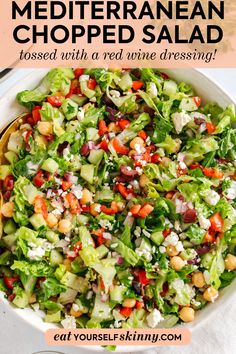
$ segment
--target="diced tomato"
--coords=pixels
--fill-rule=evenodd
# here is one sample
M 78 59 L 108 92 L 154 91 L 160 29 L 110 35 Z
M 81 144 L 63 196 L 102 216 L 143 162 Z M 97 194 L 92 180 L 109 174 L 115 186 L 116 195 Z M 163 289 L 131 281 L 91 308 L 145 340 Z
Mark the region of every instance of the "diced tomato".
M 97 85 L 97 83 L 95 79 L 90 78 L 88 81 L 87 85 L 89 89 L 94 90 L 95 90 L 95 89 Z
M 141 205 L 139 204 L 135 204 L 131 206 L 130 211 L 131 212 L 133 216 L 138 216 L 138 214 L 141 208 Z
M 209 219 L 211 223 L 211 225 L 210 229 L 216 232 L 223 232 L 223 227 L 224 223 L 220 213 L 218 212 L 216 212 L 216 213 L 212 215 Z
M 164 80 L 168 80 L 169 79 L 169 75 L 163 72 L 161 72 L 160 75 Z
M 202 168 L 200 164 L 196 163 L 194 164 L 192 164 L 188 167 L 192 170 L 199 168 L 201 169 Z
M 146 132 L 143 130 L 141 130 L 138 134 L 138 136 L 144 140 L 146 140 L 148 136 Z
M 65 181 L 63 179 L 62 184 L 62 189 L 65 191 L 69 189 L 73 184 L 71 182 Z
M 136 91 L 142 88 L 144 84 L 144 82 L 140 81 L 133 81 L 132 88 L 132 89 Z
M 79 241 L 77 242 L 76 242 L 73 248 L 73 250 L 76 254 L 77 256 L 79 252 L 82 248 L 82 243 L 83 242 Z
M 12 191 L 14 187 L 14 177 L 11 175 L 9 175 L 5 177 L 3 184 L 4 190 L 8 191 Z
M 215 125 L 211 122 L 207 122 L 206 125 L 207 130 L 208 134 L 210 134 L 214 133 L 216 129 Z
M 147 278 L 146 273 L 146 271 L 144 270 L 138 270 L 134 272 L 136 273 L 135 274 L 138 279 L 138 280 L 141 284 L 145 286 L 149 284 L 151 280 Z
M 129 126 L 130 125 L 130 121 L 125 119 L 121 119 L 117 121 L 119 122 L 118 123 L 119 127 L 123 130 Z
M 79 78 L 82 74 L 83 76 L 84 70 L 83 68 L 82 68 L 76 68 L 74 71 L 75 78 Z
M 137 215 L 142 218 L 144 218 L 148 216 L 154 209 L 155 208 L 151 205 L 147 203 L 147 204 L 144 205 L 140 210 Z
M 25 141 L 27 145 L 29 141 L 29 139 L 30 135 L 31 137 L 32 131 L 31 130 L 27 130 L 25 136 Z
M 99 135 L 101 136 L 105 134 L 108 130 L 106 124 L 107 123 L 103 120 L 100 120 L 99 123 Z
M 15 299 L 16 295 L 17 294 L 11 294 L 9 295 L 8 296 L 8 301 L 11 302 Z
M 10 277 L 4 276 L 3 280 L 5 284 L 8 289 L 13 289 L 15 285 L 16 282 L 19 281 L 19 277 L 15 276 L 16 277 Z
M 40 114 L 41 106 L 35 106 L 32 110 L 32 119 L 33 117 L 32 123 L 34 123 L 30 125 L 35 125 L 41 120 L 41 118 Z M 30 124 L 29 121 L 27 122 Z
M 112 144 L 114 148 L 118 154 L 127 155 L 129 152 L 129 148 L 124 145 L 120 140 L 120 139 L 116 137 L 112 140 Z
M 103 236 L 103 234 L 99 234 L 101 235 L 98 235 L 97 240 L 98 244 L 101 245 L 105 243 L 106 241 L 106 240 Z
M 39 170 L 33 178 L 33 183 L 36 187 L 40 188 L 45 182 L 44 175 L 43 176 L 43 171 L 41 170 Z
M 129 191 L 128 190 L 123 184 L 119 183 L 118 182 L 117 188 L 118 186 L 118 190 L 122 196 L 126 199 L 127 197 L 131 192 Z
M 162 233 L 162 234 L 165 239 L 172 231 L 172 229 L 170 228 L 168 229 L 164 229 Z
M 35 213 L 37 213 L 42 214 L 45 219 L 46 219 L 48 215 L 47 206 L 46 202 L 44 198 L 40 196 L 36 196 L 34 200 L 34 209 Z
M 136 301 L 135 307 L 136 309 L 140 309 L 144 307 L 144 302 L 142 301 Z
M 100 143 L 100 148 L 105 151 L 108 151 L 108 144 L 106 140 L 107 139 L 103 139 Z
M 202 100 L 200 97 L 196 96 L 194 97 L 193 98 L 193 99 L 195 103 L 197 106 L 198 108 L 201 104 Z
M 151 156 L 151 162 L 155 164 L 156 164 L 160 162 L 161 162 L 161 158 L 159 154 L 157 153 Z
M 71 210 L 71 213 L 74 214 L 80 214 L 81 210 L 81 209 L 78 199 L 74 196 L 75 195 L 71 193 L 67 193 L 65 197 L 66 200 Z
M 51 97 L 47 97 L 47 101 L 53 106 L 55 107 L 59 107 L 61 106 L 64 99 L 64 97 L 62 96 L 49 96 Z
M 215 234 L 213 233 L 208 230 L 205 235 L 203 241 L 203 243 L 214 243 L 215 241 Z
M 221 179 L 224 177 L 224 173 L 221 171 L 217 169 L 213 168 L 209 167 L 211 168 L 203 168 L 203 172 L 205 176 L 214 178 Z
M 98 228 L 100 229 L 92 230 L 91 233 L 92 234 L 96 236 L 98 236 L 102 234 L 105 230 L 104 228 Z
M 119 210 L 116 202 L 114 200 L 111 204 L 110 208 L 105 206 L 106 205 L 101 205 L 101 211 L 106 214 L 108 215 L 112 215 L 118 213 Z
M 129 317 L 131 314 L 133 310 L 132 308 L 126 307 L 122 307 L 120 310 L 120 314 L 125 317 Z
M 90 205 L 85 205 L 81 206 L 81 208 L 82 212 L 86 213 L 90 213 L 91 207 L 90 209 Z

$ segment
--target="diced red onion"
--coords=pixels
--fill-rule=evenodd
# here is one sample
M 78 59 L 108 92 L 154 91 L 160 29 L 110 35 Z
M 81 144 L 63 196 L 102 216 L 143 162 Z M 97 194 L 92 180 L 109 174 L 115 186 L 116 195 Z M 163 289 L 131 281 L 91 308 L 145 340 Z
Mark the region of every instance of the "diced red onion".
M 207 127 L 206 129 L 206 123 L 202 123 L 199 128 L 199 132 L 201 133 L 205 131 L 206 131 Z
M 89 147 L 88 143 L 84 143 L 86 144 L 83 144 L 80 150 L 80 154 L 83 156 L 87 156 L 88 155 L 90 150 Z
M 125 165 L 121 166 L 120 170 L 122 174 L 123 175 L 129 177 L 133 179 L 133 178 L 138 177 L 138 172 L 135 170 L 133 170 L 127 166 L 123 166 Z
M 105 303 L 105 301 L 106 303 L 109 297 L 108 294 L 102 294 L 101 297 L 101 302 Z
M 196 251 L 199 255 L 208 253 L 211 249 L 211 246 L 207 244 L 203 244 L 203 245 L 197 248 Z
M 51 197 L 53 192 L 52 189 L 48 189 L 47 191 L 46 198 L 50 198 Z
M 91 150 L 95 148 L 95 143 L 92 141 L 88 141 L 87 145 L 88 143 L 88 148 Z
M 123 257 L 119 256 L 117 258 L 117 263 L 118 265 L 122 265 L 124 261 Z
M 97 284 L 93 284 L 92 287 L 93 292 L 96 294 L 99 292 L 98 285 Z
M 184 162 L 186 156 L 184 156 L 186 155 L 182 153 L 178 153 L 177 158 L 178 161 L 180 162 Z
M 129 227 L 133 227 L 132 226 L 134 222 L 134 217 L 130 215 L 127 215 L 126 219 L 125 219 L 123 224 L 126 225 L 128 225 Z

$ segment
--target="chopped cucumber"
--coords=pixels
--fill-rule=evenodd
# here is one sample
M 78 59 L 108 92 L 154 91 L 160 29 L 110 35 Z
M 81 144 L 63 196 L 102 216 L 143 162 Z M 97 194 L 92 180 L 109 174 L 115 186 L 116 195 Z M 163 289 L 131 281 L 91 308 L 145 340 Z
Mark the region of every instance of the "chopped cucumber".
M 114 192 L 110 189 L 104 189 L 101 191 L 97 191 L 95 195 L 95 199 L 94 197 L 95 202 L 103 201 L 104 202 L 112 202 L 114 199 Z
M 84 95 L 90 99 L 90 98 L 94 97 L 96 93 L 95 91 L 88 88 L 87 84 L 87 80 L 82 80 L 83 76 L 83 74 L 80 81 L 80 87 L 81 91 L 83 94 Z
M 11 165 L 1 165 L 0 168 L 0 179 L 3 180 L 9 175 L 11 174 Z
M 133 83 L 132 79 L 129 73 L 125 73 L 118 82 L 118 86 L 124 91 L 126 91 L 130 89 L 132 87 Z
M 13 219 L 9 219 L 9 221 L 8 219 L 4 226 L 4 232 L 7 234 L 14 234 L 12 233 L 16 232 L 17 228 L 15 223 Z
M 56 323 L 61 321 L 61 312 L 59 309 L 59 311 L 52 313 L 48 312 L 45 317 L 44 320 L 45 322 L 52 323 Z
M 50 264 L 53 265 L 57 265 L 62 264 L 64 259 L 61 253 L 58 251 L 54 249 L 52 251 L 51 249 L 50 258 Z
M 9 139 L 7 149 L 10 151 L 14 151 L 17 155 L 22 147 L 23 143 L 23 137 L 20 131 L 16 131 L 11 134 Z
M 33 184 L 28 181 L 28 182 L 23 188 L 23 189 L 25 196 L 30 204 L 33 204 L 34 200 L 36 196 L 41 194 Z
M 29 220 L 33 227 L 37 230 L 42 226 L 46 226 L 47 224 L 42 214 L 33 214 L 29 219 Z
M 96 248 L 97 253 L 98 251 L 99 259 L 101 259 L 107 255 L 109 251 L 109 250 L 106 246 L 102 244 L 101 246 L 100 244 L 100 246 Z
M 48 241 L 52 243 L 55 243 L 59 242 L 60 238 L 59 240 L 59 235 L 54 232 L 50 230 L 49 229 L 46 233 L 46 237 Z
M 48 159 L 44 161 L 41 167 L 44 170 L 51 173 L 55 173 L 58 170 L 59 166 L 57 162 L 51 158 L 48 158 Z
M 93 184 L 94 174 L 94 167 L 95 169 L 94 165 L 88 164 L 86 165 L 82 165 L 81 168 L 80 174 L 82 178 L 90 184 Z
M 102 302 L 101 299 L 101 295 L 97 294 L 96 296 L 94 305 L 93 310 L 91 315 L 91 319 L 95 319 L 100 321 L 112 319 L 111 311 L 111 307 L 109 306 L 109 302 Z
M 150 237 L 153 242 L 157 245 L 159 245 L 163 242 L 164 238 L 162 232 L 163 231 L 159 231 L 152 233 Z
M 99 165 L 102 160 L 104 155 L 104 151 L 99 149 L 100 150 L 91 150 L 89 155 L 88 160 L 91 164 L 95 165 Z
M 80 226 L 79 229 L 79 234 L 80 240 L 82 244 L 82 247 L 85 248 L 89 246 L 93 246 L 94 244 L 94 242 L 91 236 L 89 231 L 88 230 L 85 226 Z
M 15 245 L 17 238 L 17 237 L 14 233 L 3 237 L 3 240 L 7 247 L 7 248 L 11 249 L 10 248 Z
M 110 293 L 110 297 L 111 301 L 117 302 L 118 303 L 122 303 L 124 299 L 124 294 L 127 288 L 125 286 L 121 285 L 116 285 L 111 289 Z
M 65 99 L 62 104 L 61 107 L 62 110 L 65 115 L 66 119 L 69 120 L 76 118 L 76 117 L 78 113 L 78 104 L 74 101 L 69 98 L 67 99 Z
M 71 97 L 70 95 L 70 99 L 75 102 L 78 106 L 82 107 L 87 101 L 87 97 L 85 96 L 81 96 L 74 94 Z
M 98 129 L 91 127 L 90 127 L 86 129 L 86 136 L 88 141 L 95 141 L 99 139 L 98 130 Z
M 61 280 L 61 279 L 64 275 L 66 272 L 66 266 L 63 264 L 59 264 L 59 266 L 56 270 L 54 274 L 57 279 L 60 280 Z
M 171 80 L 165 80 L 164 82 L 163 89 L 163 93 L 168 96 L 171 96 L 177 93 L 177 83 Z
M 76 276 L 76 275 L 72 273 L 67 271 L 63 276 L 61 280 L 61 283 L 66 286 L 81 293 L 83 293 L 87 291 L 88 287 L 88 282 L 85 278 Z
M 179 108 L 182 110 L 189 111 L 194 111 L 198 109 L 198 107 L 195 101 L 194 102 L 194 98 L 188 97 L 190 98 L 184 98 L 181 100 Z
M 79 225 L 84 225 L 88 223 L 89 221 L 89 217 L 88 217 L 85 215 L 80 214 L 80 215 L 77 216 L 77 221 Z

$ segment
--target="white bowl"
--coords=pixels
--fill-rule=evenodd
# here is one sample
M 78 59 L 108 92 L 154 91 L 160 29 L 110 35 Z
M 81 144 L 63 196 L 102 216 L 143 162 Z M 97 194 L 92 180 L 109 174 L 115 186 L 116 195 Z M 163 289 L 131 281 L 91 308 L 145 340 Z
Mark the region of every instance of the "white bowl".
M 217 102 L 220 106 L 225 107 L 234 101 L 231 97 L 212 80 L 206 77 L 206 76 L 196 69 L 174 69 L 170 70 L 165 69 L 164 71 L 179 82 L 183 81 L 192 85 L 204 102 L 208 101 Z M 46 73 L 48 69 L 36 69 L 15 85 L 0 99 L 1 116 L 0 125 L 0 131 L 15 117 L 26 110 L 18 105 L 15 99 L 17 93 L 23 90 L 34 88 Z M 203 325 L 204 321 L 215 311 L 216 311 L 234 295 L 234 290 L 236 286 L 236 278 L 231 285 L 221 291 L 218 300 L 213 304 L 209 304 L 202 310 L 197 313 L 195 321 L 192 324 L 184 325 L 192 331 L 194 331 L 198 326 Z M 57 327 L 55 325 L 46 323 L 42 321 L 43 312 L 35 312 L 29 308 L 25 309 L 19 309 L 10 305 L 8 301 L 4 298 L 4 294 L 0 292 L 0 299 L 7 308 L 11 307 L 12 311 L 16 313 L 23 319 L 40 331 L 44 332 L 48 329 Z M 152 349 L 154 347 L 148 347 L 126 346 L 128 347 L 119 346 L 116 352 L 134 352 Z M 101 346 L 84 346 L 80 348 L 89 350 L 90 352 L 97 351 L 105 351 Z

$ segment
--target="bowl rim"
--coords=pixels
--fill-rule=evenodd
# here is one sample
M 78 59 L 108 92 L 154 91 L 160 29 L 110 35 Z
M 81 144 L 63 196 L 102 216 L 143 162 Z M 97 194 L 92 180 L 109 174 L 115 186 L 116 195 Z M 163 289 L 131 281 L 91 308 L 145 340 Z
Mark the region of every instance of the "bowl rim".
M 176 325 L 187 328 L 191 331 L 195 331 L 198 327 L 205 323 L 215 311 L 210 308 L 213 306 L 218 309 L 222 308 L 223 304 L 234 296 L 236 296 L 235 292 L 233 290 L 233 286 L 236 290 L 236 278 L 229 286 L 221 290 L 220 296 L 216 304 L 208 304 L 204 311 L 203 317 L 198 321 L 194 322 L 190 324 L 186 324 Z M 38 323 L 32 322 L 30 316 L 25 315 L 25 311 L 30 311 L 35 316 L 39 317 L 34 310 L 29 308 L 25 309 L 21 309 L 17 308 L 10 304 L 8 300 L 4 297 L 4 293 L 0 291 L 0 300 L 7 308 L 26 322 L 42 333 L 45 333 L 46 330 L 50 328 L 58 328 L 58 326 L 53 324 L 47 324 L 42 321 L 43 325 L 39 327 Z M 209 84 L 213 85 L 215 90 L 217 90 L 219 94 L 223 94 L 225 99 L 236 105 L 236 98 L 233 98 L 226 88 L 222 88 L 215 78 L 209 77 L 209 75 L 202 72 L 201 69 L 188 67 L 184 70 L 191 72 L 192 71 L 196 72 L 198 76 L 203 78 L 203 80 L 208 81 Z M 129 347 L 121 346 L 117 346 L 116 353 L 126 353 L 137 352 L 137 347 L 139 352 L 143 352 L 148 350 L 152 350 L 159 347 L 150 346 L 127 346 Z M 39 77 L 39 73 L 42 73 L 42 77 L 49 69 L 38 68 L 32 70 L 23 77 L 20 84 L 25 81 L 29 80 L 32 75 L 37 71 Z M 100 346 L 78 346 L 77 347 L 82 349 L 86 351 L 95 352 L 104 352 L 107 350 Z M 16 83 L 3 93 L 0 99 L 0 105 L 6 100 L 8 96 L 11 96 L 11 91 L 13 87 L 15 88 L 19 86 L 19 83 Z M 173 74 L 174 71 L 183 70 L 183 67 L 182 69 L 174 68 L 162 68 L 161 71 Z M 9 80 L 13 76 L 17 74 L 17 68 L 4 82 L 0 82 L 0 86 L 4 84 L 5 81 Z M 193 83 L 190 78 L 190 84 L 194 85 L 194 81 Z M 226 291 L 227 288 L 230 287 L 230 291 Z M 5 102 L 5 104 L 9 104 L 9 102 Z M 19 111 L 21 106 L 19 104 Z

